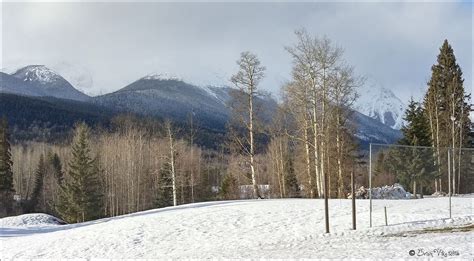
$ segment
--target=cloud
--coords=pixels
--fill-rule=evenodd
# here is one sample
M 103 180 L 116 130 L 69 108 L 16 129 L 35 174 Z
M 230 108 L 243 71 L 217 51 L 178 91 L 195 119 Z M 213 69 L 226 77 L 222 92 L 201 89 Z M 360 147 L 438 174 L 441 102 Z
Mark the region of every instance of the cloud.
M 355 66 L 357 72 L 373 79 L 405 99 L 412 95 L 420 96 L 430 75 L 430 67 L 435 61 L 443 40 L 447 38 L 452 44 L 464 73 L 466 89 L 472 88 L 472 3 L 116 3 L 3 3 L 3 34 L 2 59 L 4 68 L 28 64 L 39 64 L 78 63 L 93 74 L 93 85 L 88 91 L 97 94 L 116 90 L 151 72 L 169 72 L 180 76 L 186 80 L 201 84 L 229 84 L 228 80 L 236 68 L 235 62 L 241 51 L 248 50 L 257 53 L 268 70 L 262 87 L 277 94 L 281 84 L 288 79 L 291 68 L 290 58 L 283 47 L 294 43 L 293 30 L 303 27 L 315 35 L 326 35 L 345 50 L 345 57 L 349 63 Z

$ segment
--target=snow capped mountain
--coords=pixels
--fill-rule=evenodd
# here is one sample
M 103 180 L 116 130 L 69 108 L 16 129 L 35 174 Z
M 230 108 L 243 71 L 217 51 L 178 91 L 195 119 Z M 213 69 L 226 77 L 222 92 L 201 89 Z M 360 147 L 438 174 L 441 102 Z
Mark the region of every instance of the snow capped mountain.
M 22 83 L 20 87 L 18 83 L 13 86 L 5 86 L 6 89 L 15 90 L 24 89 L 28 89 L 32 93 L 36 93 L 36 96 L 50 96 L 60 98 L 83 101 L 88 100 L 90 97 L 74 88 L 69 82 L 56 72 L 43 65 L 29 65 L 18 70 L 10 76 L 19 79 Z M 21 92 L 18 94 L 25 94 Z
M 19 78 L 26 82 L 34 82 L 43 84 L 47 84 L 62 80 L 63 79 L 60 75 L 43 65 L 29 65 L 27 66 L 22 68 L 15 72 L 13 76 L 17 78 Z
M 229 119 L 230 111 L 228 104 L 233 92 L 237 92 L 237 90 L 224 86 L 220 87 L 190 84 L 182 80 L 176 75 L 168 73 L 156 73 L 147 75 L 115 92 L 91 98 L 77 90 L 60 74 L 43 65 L 31 65 L 21 68 L 12 74 L 0 73 L 1 80 L 0 85 L 0 92 L 18 94 L 28 96 L 50 96 L 59 98 L 83 101 L 88 101 L 116 112 L 124 112 L 170 119 L 183 122 L 189 120 L 189 114 L 194 115 L 194 120 L 203 127 L 223 131 Z M 363 146 L 370 142 L 385 143 L 393 143 L 399 139 L 404 106 L 402 102 L 389 90 L 381 88 L 374 88 L 369 91 L 361 92 L 365 94 L 359 101 L 358 108 L 351 120 L 357 131 L 356 135 Z M 259 97 L 256 101 L 261 107 L 261 118 L 269 123 L 278 105 L 275 99 L 267 95 Z M 71 76 L 78 75 L 76 70 L 70 69 Z
M 141 78 L 141 79 L 146 80 L 182 80 L 181 78 L 174 74 L 168 73 L 151 73 Z
M 225 129 L 225 125 L 229 119 L 230 113 L 227 103 L 231 97 L 230 93 L 236 90 L 227 87 L 197 86 L 177 79 L 176 75 L 164 74 L 154 74 L 143 77 L 116 92 L 92 98 L 94 103 L 107 107 L 118 109 L 122 112 L 130 112 L 150 116 L 157 116 L 183 122 L 189 120 L 189 114 L 194 115 L 194 120 L 204 127 L 221 131 Z M 270 97 L 262 96 L 255 101 L 262 107 L 261 118 L 265 121 L 269 121 L 277 106 L 276 101 Z
M 140 79 L 143 80 L 174 80 L 176 81 L 189 82 L 186 80 L 182 77 L 172 73 L 165 72 L 163 73 L 152 73 L 145 76 Z M 210 95 L 216 98 L 220 98 L 216 95 L 216 91 L 215 88 L 218 88 L 217 87 L 205 84 L 193 84 L 194 87 L 197 87 L 208 93 Z
M 92 73 L 85 67 L 77 64 L 73 64 L 63 61 L 61 61 L 56 63 L 50 64 L 49 63 L 47 67 L 43 65 L 32 65 L 25 67 L 21 66 L 17 66 L 3 67 L 0 71 L 7 74 L 12 75 L 21 69 L 24 69 L 28 67 L 32 67 L 27 74 L 31 74 L 30 79 L 39 78 L 48 78 L 43 76 L 51 75 L 54 79 L 54 75 L 59 75 L 63 78 L 73 86 L 82 92 L 89 90 L 93 85 L 93 80 Z M 43 79 L 47 81 L 41 81 L 47 84 L 48 79 Z M 39 77 L 35 76 L 39 73 Z
M 225 125 L 229 119 L 230 111 L 228 107 L 228 102 L 231 98 L 233 92 L 238 91 L 228 87 L 198 86 L 177 79 L 176 75 L 162 74 L 152 74 L 144 77 L 115 92 L 93 98 L 94 103 L 113 109 L 119 109 L 123 112 L 130 112 L 150 116 L 156 116 L 164 118 L 170 118 L 177 121 L 187 121 L 190 113 L 195 115 L 194 120 L 204 127 L 221 130 L 225 130 Z M 368 116 L 355 112 L 351 121 L 357 128 L 357 136 L 363 146 L 371 142 L 384 143 L 392 143 L 400 139 L 400 132 Z M 260 96 L 257 101 L 261 107 L 260 117 L 269 123 L 277 107 L 277 102 L 270 96 Z
M 228 118 L 228 109 L 225 105 L 224 100 L 218 98 L 218 94 L 213 92 L 208 88 L 203 88 L 190 84 L 178 79 L 176 76 L 167 74 L 152 74 L 144 77 L 115 92 L 93 98 L 94 103 L 125 112 L 130 112 L 150 116 L 156 116 L 164 118 L 169 118 L 178 121 L 187 121 L 190 113 L 196 116 L 194 120 L 199 121 L 201 125 L 210 128 L 223 130 Z
M 359 89 L 360 96 L 355 105 L 356 110 L 394 129 L 400 129 L 403 125 L 403 118 L 406 105 L 389 89 L 372 84 Z
M 46 96 L 45 92 L 41 89 L 40 88 L 36 88 L 27 82 L 23 81 L 22 80 L 12 76 L 9 74 L 2 72 L 0 72 L 0 92 L 3 93 L 8 93 L 17 94 L 25 96 Z

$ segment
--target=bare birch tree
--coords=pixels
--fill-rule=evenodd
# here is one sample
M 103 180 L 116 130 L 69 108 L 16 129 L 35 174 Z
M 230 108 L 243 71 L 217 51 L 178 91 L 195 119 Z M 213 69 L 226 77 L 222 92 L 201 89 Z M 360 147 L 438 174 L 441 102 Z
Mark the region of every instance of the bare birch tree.
M 167 132 L 167 134 L 169 141 L 169 161 L 171 173 L 172 189 L 173 201 L 173 205 L 177 207 L 177 192 L 176 185 L 175 154 L 175 148 L 174 135 L 171 123 L 168 119 L 165 123 L 165 127 Z
M 260 62 L 256 55 L 249 52 L 242 52 L 240 58 L 237 62 L 239 69 L 237 73 L 231 77 L 231 81 L 245 97 L 245 101 L 244 114 L 237 116 L 241 125 L 246 131 L 249 136 L 244 138 L 235 136 L 235 140 L 240 146 L 242 151 L 248 156 L 253 189 L 254 198 L 261 198 L 258 188 L 256 176 L 254 157 L 255 157 L 255 118 L 254 101 L 258 93 L 258 85 L 264 76 L 265 67 L 261 66 Z

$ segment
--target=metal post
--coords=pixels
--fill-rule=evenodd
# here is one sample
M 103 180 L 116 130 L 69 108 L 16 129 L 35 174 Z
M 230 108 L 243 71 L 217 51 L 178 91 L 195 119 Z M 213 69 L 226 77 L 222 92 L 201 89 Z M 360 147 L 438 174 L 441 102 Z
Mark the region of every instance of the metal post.
M 369 214 L 369 219 L 370 227 L 372 227 L 372 142 L 369 146 Z
M 384 206 L 385 220 L 385 225 L 388 226 L 387 214 L 387 210 L 386 206 Z
M 451 209 L 451 170 L 450 161 L 451 155 L 449 147 L 448 150 L 448 187 L 449 205 L 449 218 L 453 217 L 452 216 Z
M 355 193 L 354 173 L 352 170 L 351 175 L 351 182 L 352 200 L 352 216 L 353 230 L 356 230 L 356 210 Z

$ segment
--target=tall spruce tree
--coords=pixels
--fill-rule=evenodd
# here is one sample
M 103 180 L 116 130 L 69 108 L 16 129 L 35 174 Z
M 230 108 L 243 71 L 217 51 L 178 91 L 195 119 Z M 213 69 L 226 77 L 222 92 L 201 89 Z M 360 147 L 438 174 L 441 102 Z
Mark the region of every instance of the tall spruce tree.
M 469 105 L 470 96 L 466 94 L 463 85 L 462 71 L 456 60 L 453 49 L 446 39 L 441 48 L 437 59 L 437 63 L 431 67 L 432 74 L 428 84 L 428 89 L 425 95 L 424 102 L 425 113 L 429 123 L 431 144 L 434 149 L 433 157 L 435 161 L 434 164 L 437 168 L 437 177 L 435 183 L 436 191 L 442 190 L 442 187 L 448 183 L 446 179 L 441 177 L 447 173 L 447 165 L 445 153 L 442 148 L 449 148 L 453 149 L 463 147 L 466 143 L 470 121 L 468 116 L 469 112 Z M 460 160 L 460 157 L 452 157 L 451 167 L 453 176 L 462 174 L 455 169 Z
M 69 168 L 66 179 L 62 185 L 57 210 L 63 219 L 69 222 L 82 222 L 102 217 L 103 212 L 103 196 L 101 192 L 101 181 L 99 175 L 99 168 L 96 159 L 92 157 L 90 146 L 90 128 L 84 123 L 78 123 L 75 128 L 75 134 L 72 146 L 72 157 L 69 163 Z
M 13 176 L 12 167 L 13 163 L 11 157 L 11 150 L 9 140 L 8 124 L 7 120 L 4 116 L 0 122 L 0 216 L 4 215 L 8 215 L 11 213 L 13 205 L 13 195 L 15 191 L 13 184 Z

